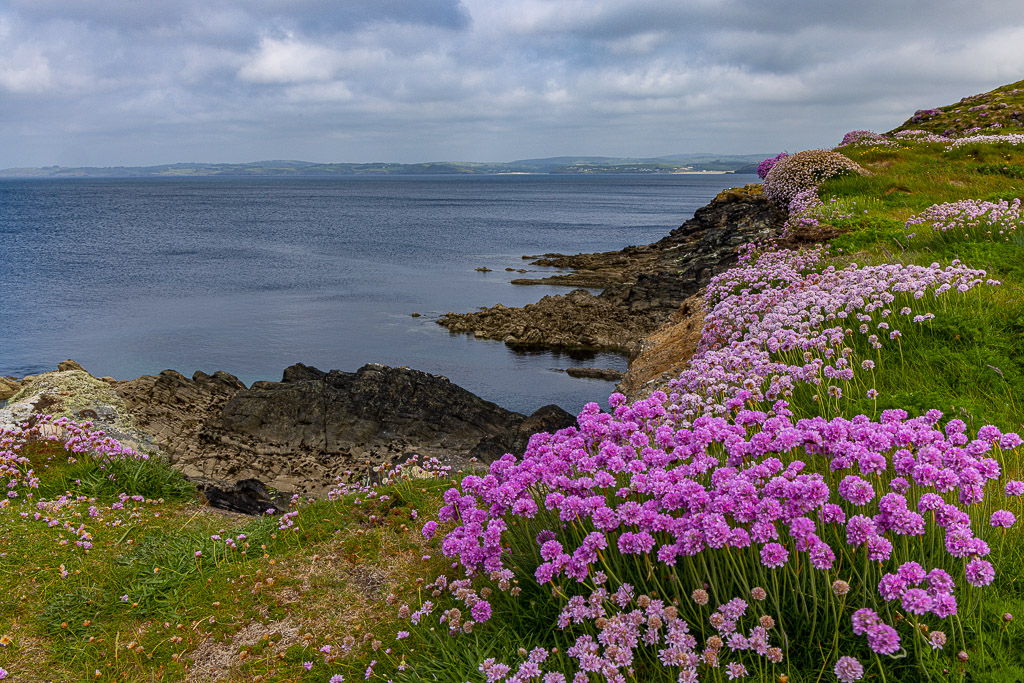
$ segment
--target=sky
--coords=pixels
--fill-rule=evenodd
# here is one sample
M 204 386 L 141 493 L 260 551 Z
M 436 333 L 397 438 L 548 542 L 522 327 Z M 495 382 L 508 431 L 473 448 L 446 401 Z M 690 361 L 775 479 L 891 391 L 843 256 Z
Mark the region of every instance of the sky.
M 1024 20 L 1019 0 L 393 0 L 0 0 L 0 168 L 47 166 L 128 166 L 181 162 L 245 162 L 276 159 L 334 162 L 502 161 L 564 155 L 643 157 L 695 152 L 770 153 L 834 146 L 849 129 L 893 129 L 918 109 L 943 105 L 1024 78 Z

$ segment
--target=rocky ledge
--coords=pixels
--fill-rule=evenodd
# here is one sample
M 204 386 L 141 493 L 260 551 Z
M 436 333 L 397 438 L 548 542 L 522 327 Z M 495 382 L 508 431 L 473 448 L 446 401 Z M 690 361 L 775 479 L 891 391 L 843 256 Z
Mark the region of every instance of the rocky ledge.
M 521 455 L 532 433 L 557 430 L 576 423 L 574 417 L 557 406 L 545 406 L 529 416 L 502 409 L 441 377 L 416 370 L 369 364 L 354 372 L 324 371 L 300 364 L 285 369 L 281 382 L 257 382 L 248 388 L 230 373 L 195 373 L 191 379 L 171 370 L 126 381 L 97 380 L 74 363 L 75 369 L 43 374 L 19 383 L 18 401 L 0 411 L 0 423 L 19 421 L 40 411 L 89 421 L 143 450 L 164 453 L 173 465 L 208 491 L 211 502 L 226 498 L 228 509 L 237 509 L 241 498 L 253 498 L 255 508 L 275 499 L 260 494 L 260 481 L 275 491 L 323 496 L 339 476 L 351 481 L 374 476 L 371 468 L 403 462 L 414 455 L 434 457 L 455 468 L 469 465 L 474 460 L 487 463 L 509 451 Z
M 667 322 L 680 305 L 708 283 L 712 276 L 732 266 L 737 260 L 737 248 L 744 243 L 780 235 L 786 215 L 767 200 L 759 183 L 722 191 L 712 202 L 696 211 L 694 217 L 656 243 L 610 252 L 570 255 L 550 254 L 533 261 L 533 265 L 573 269 L 574 273 L 554 275 L 543 279 L 512 281 L 521 284 L 551 284 L 604 290 L 596 296 L 585 289 L 576 289 L 564 295 L 547 296 L 536 303 L 516 309 L 499 304 L 473 313 L 447 313 L 437 321 L 454 333 L 471 333 L 480 338 L 500 339 L 511 347 L 603 351 L 633 353 L 641 341 Z

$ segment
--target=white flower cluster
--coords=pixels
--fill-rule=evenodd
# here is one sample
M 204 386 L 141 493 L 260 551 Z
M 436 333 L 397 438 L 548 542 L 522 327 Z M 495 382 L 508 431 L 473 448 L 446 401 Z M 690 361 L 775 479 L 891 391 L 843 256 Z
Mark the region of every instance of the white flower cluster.
M 975 135 L 956 139 L 947 146 L 947 151 L 964 146 L 972 144 L 994 144 L 1005 143 L 1015 145 L 1024 144 L 1024 134 L 1008 134 L 1004 135 Z

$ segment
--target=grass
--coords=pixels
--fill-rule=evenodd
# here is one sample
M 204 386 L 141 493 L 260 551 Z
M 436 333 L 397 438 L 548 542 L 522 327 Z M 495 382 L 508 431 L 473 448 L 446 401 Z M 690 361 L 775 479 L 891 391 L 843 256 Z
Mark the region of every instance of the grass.
M 917 113 L 893 131 L 908 130 L 925 130 L 941 135 L 947 131 L 960 135 L 973 128 L 983 128 L 986 133 L 999 132 L 1019 132 L 1024 123 L 1024 81 L 1019 81 L 995 89 L 989 92 L 965 97 L 960 102 Z M 1002 129 L 996 130 L 991 127 L 997 123 Z
M 1014 176 L 976 172 L 977 163 L 1005 162 L 1009 168 L 1024 165 L 1024 146 L 975 144 L 947 153 L 939 143 L 909 144 L 896 150 L 852 147 L 841 150 L 874 174 L 870 176 L 848 176 L 824 182 L 819 194 L 847 208 L 852 217 L 830 222 L 843 234 L 831 242 L 839 266 L 852 261 L 863 265 L 892 262 L 947 265 L 957 259 L 972 267 L 987 270 L 988 276 L 1003 282 L 998 288 L 980 288 L 962 299 L 949 300 L 923 330 L 907 323 L 900 329 L 914 332 L 901 340 L 900 355 L 885 353 L 886 372 L 877 372 L 879 399 L 877 405 L 865 398 L 851 399 L 844 407 L 844 414 L 871 413 L 887 408 L 903 407 L 913 414 L 937 407 L 951 416 L 961 416 L 971 425 L 994 423 L 1008 430 L 1024 430 L 1024 356 L 1019 352 L 1024 346 L 1024 246 L 1018 238 L 1005 242 L 937 235 L 922 225 L 909 230 L 904 225 L 907 219 L 934 204 L 976 198 L 992 201 L 1024 196 L 1024 182 Z M 930 310 L 915 304 L 915 313 Z
M 0 664 L 16 681 L 143 680 L 297 680 L 305 676 L 325 680 L 333 673 L 355 675 L 369 665 L 374 637 L 363 643 L 362 634 L 393 632 L 394 611 L 380 609 L 387 594 L 405 595 L 414 588 L 411 580 L 437 570 L 437 562 L 423 562 L 425 541 L 413 531 L 412 512 L 430 514 L 440 494 L 437 481 L 396 489 L 386 503 L 370 498 L 318 502 L 302 507 L 294 527 L 282 531 L 277 517 L 250 518 L 220 513 L 203 505 L 187 482 L 163 463 L 151 462 L 135 467 L 101 469 L 94 461 L 66 462 L 67 454 L 50 444 L 33 443 L 26 453 L 43 472 L 37 499 L 58 497 L 71 482 L 72 501 L 38 519 L 20 513 L 33 507 L 10 506 L 0 511 L 0 572 L 6 589 L 0 599 L 0 635 L 12 639 L 0 652 Z M 107 493 L 110 469 L 115 469 L 120 487 L 133 486 L 140 497 L 115 508 L 118 498 Z M 87 553 L 73 542 L 84 523 L 93 546 Z M 358 636 L 350 645 L 343 640 L 348 633 Z M 233 550 L 223 541 L 236 538 Z M 308 673 L 301 663 L 314 662 Z M 319 649 L 331 644 L 330 655 Z

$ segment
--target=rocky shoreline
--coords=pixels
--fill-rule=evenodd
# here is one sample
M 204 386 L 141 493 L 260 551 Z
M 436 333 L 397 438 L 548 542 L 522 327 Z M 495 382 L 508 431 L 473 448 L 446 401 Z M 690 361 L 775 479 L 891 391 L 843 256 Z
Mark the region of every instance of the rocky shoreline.
M 0 427 L 10 427 L 43 412 L 93 422 L 106 433 L 138 450 L 165 455 L 176 468 L 203 488 L 211 505 L 251 513 L 281 502 L 280 493 L 322 496 L 341 478 L 353 482 L 375 476 L 375 468 L 397 464 L 417 455 L 457 468 L 490 462 L 507 452 L 522 454 L 532 433 L 555 431 L 575 423 L 575 417 L 556 406 L 545 406 L 529 416 L 502 409 L 435 374 L 369 363 L 355 372 L 323 371 L 299 363 L 286 369 L 280 382 L 258 381 L 249 387 L 227 372 L 195 373 L 190 379 L 172 370 L 125 381 L 94 377 L 74 361 L 64 361 L 55 371 L 33 377 L 0 379 L 0 398 L 10 401 L 0 412 Z M 437 321 L 452 332 L 503 340 L 509 347 L 620 352 L 631 356 L 627 373 L 571 367 L 573 376 L 621 381 L 619 387 L 631 400 L 648 395 L 684 367 L 699 339 L 703 321 L 701 291 L 714 275 L 735 264 L 739 245 L 780 236 L 786 216 L 767 200 L 759 184 L 726 190 L 659 242 L 612 252 L 570 255 L 548 254 L 534 259 L 531 265 L 573 270 L 537 280 L 514 280 L 515 284 L 552 284 L 579 288 L 517 309 L 498 305 L 471 314 L 449 313 Z M 597 296 L 582 287 L 603 290 Z
M 171 370 L 126 381 L 94 378 L 74 361 L 65 361 L 56 371 L 18 381 L 19 389 L 0 412 L 0 427 L 12 427 L 43 412 L 93 424 L 139 451 L 164 454 L 177 469 L 202 486 L 223 488 L 254 479 L 277 491 L 322 497 L 340 478 L 356 482 L 375 476 L 374 467 L 401 463 L 416 455 L 456 468 L 490 462 L 507 452 L 522 452 L 531 434 L 540 431 L 555 431 L 575 423 L 575 417 L 555 405 L 544 406 L 528 416 L 499 407 L 435 374 L 369 363 L 355 372 L 324 371 L 300 364 L 285 369 L 281 382 L 256 382 L 249 388 L 229 373 L 195 373 L 191 379 Z
M 447 313 L 437 322 L 454 333 L 469 333 L 478 338 L 497 339 L 514 348 L 545 348 L 565 350 L 609 351 L 634 355 L 642 340 L 666 323 L 685 301 L 696 294 L 716 275 L 736 263 L 737 248 L 744 243 L 780 235 L 786 214 L 770 203 L 758 183 L 745 186 L 724 190 L 707 205 L 697 210 L 694 217 L 656 243 L 610 252 L 570 255 L 548 254 L 534 260 L 530 265 L 574 269 L 572 273 L 555 275 L 540 279 L 514 280 L 515 284 L 545 284 L 604 290 L 595 296 L 586 289 L 576 289 L 564 295 L 546 296 L 536 303 L 513 309 L 500 304 L 472 313 Z

